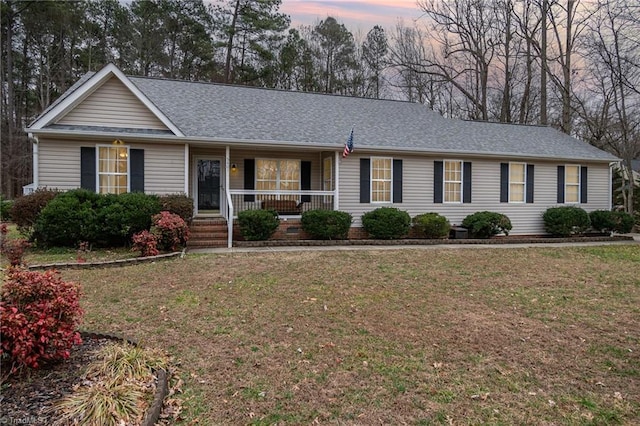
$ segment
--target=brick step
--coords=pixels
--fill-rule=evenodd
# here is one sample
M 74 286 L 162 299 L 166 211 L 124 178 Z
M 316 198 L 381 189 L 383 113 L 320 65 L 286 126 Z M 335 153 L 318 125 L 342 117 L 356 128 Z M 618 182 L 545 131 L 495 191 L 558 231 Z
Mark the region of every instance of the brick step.
M 191 226 L 206 225 L 222 225 L 226 226 L 228 224 L 227 223 L 226 219 L 222 218 L 196 218 L 191 221 Z
M 209 239 L 203 240 L 194 240 L 190 239 L 187 244 L 188 247 L 227 247 L 227 242 L 226 237 L 224 240 L 220 239 L 213 240 Z
M 189 238 L 189 240 L 199 240 L 197 241 L 204 240 L 227 240 L 228 234 L 226 233 L 214 233 L 198 234 L 194 234 L 192 233 Z
M 227 227 L 226 225 L 199 225 L 195 226 L 193 224 L 190 228 L 191 233 L 197 233 L 220 232 L 226 232 L 228 228 Z

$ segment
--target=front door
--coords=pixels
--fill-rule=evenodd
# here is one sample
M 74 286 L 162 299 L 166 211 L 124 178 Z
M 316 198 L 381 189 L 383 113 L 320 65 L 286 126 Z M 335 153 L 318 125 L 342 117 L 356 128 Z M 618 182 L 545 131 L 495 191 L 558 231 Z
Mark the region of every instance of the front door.
M 220 214 L 221 176 L 221 160 L 215 159 L 197 159 L 196 168 L 196 179 L 197 187 L 196 191 L 197 205 L 197 210 L 198 214 Z

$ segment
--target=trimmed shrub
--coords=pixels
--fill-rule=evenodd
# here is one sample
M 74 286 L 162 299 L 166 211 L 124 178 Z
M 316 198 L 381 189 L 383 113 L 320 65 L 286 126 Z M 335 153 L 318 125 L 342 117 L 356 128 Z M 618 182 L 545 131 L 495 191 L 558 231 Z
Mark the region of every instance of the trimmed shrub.
M 74 247 L 81 241 L 86 241 L 93 245 L 104 246 L 123 246 L 128 244 L 135 233 L 149 229 L 152 223 L 152 216 L 160 213 L 160 203 L 157 196 L 140 193 L 106 194 L 99 194 L 83 189 L 75 189 L 61 194 L 49 203 L 41 212 L 34 227 L 33 238 L 37 244 L 44 246 L 57 246 Z
M 97 220 L 100 225 L 100 232 L 96 234 L 94 242 L 102 246 L 123 246 L 129 243 L 133 235 L 141 231 L 150 229 L 152 222 L 152 217 L 161 211 L 161 205 L 158 196 L 137 192 L 132 193 L 125 193 L 117 195 L 111 194 L 102 195 L 97 206 Z
M 144 230 L 133 235 L 132 240 L 132 251 L 140 251 L 140 255 L 143 257 L 151 256 L 155 256 L 159 254 L 157 247 L 158 241 L 156 235 L 146 230 Z
M 340 211 L 322 210 L 318 209 L 304 212 L 301 217 L 301 222 L 303 230 L 311 235 L 312 238 L 325 240 L 342 239 L 347 239 L 352 220 L 352 216 L 348 213 Z
M 178 215 L 188 224 L 192 221 L 193 217 L 194 203 L 193 199 L 184 194 L 169 194 L 167 195 L 163 195 L 159 197 L 160 207 L 162 211 L 168 211 Z
M 628 233 L 632 231 L 634 226 L 634 216 L 623 211 L 614 211 L 598 210 L 592 212 L 589 214 L 592 228 L 593 228 L 602 232 L 614 232 L 622 234 Z
M 413 226 L 419 236 L 430 239 L 436 239 L 448 237 L 451 226 L 447 218 L 436 213 L 425 213 L 415 216 L 412 221 Z
M 32 237 L 38 245 L 47 246 L 59 246 L 74 247 L 78 242 L 83 241 L 95 242 L 102 231 L 102 224 L 98 223 L 97 207 L 101 197 L 99 194 L 83 189 L 77 189 L 60 194 L 43 208 L 39 215 L 35 224 Z
M 71 347 L 75 344 L 80 344 L 81 340 L 76 328 L 82 318 L 83 312 L 79 305 L 80 290 L 77 284 L 63 281 L 56 271 L 36 272 L 28 271 L 17 268 L 10 268 L 3 286 L 0 307 L 0 331 L 1 337 L 0 356 L 4 365 L 6 360 L 11 364 L 11 373 L 23 367 L 37 368 L 45 363 L 69 358 Z
M 543 215 L 544 228 L 546 232 L 554 236 L 565 237 L 582 233 L 588 229 L 591 224 L 589 215 L 584 209 L 573 206 L 564 206 L 560 207 L 555 207 L 547 209 Z
M 150 231 L 157 237 L 157 245 L 160 250 L 170 251 L 174 251 L 181 247 L 185 247 L 188 240 L 190 232 L 187 224 L 179 215 L 164 211 L 158 214 L 153 216 L 152 220 L 153 224 Z
M 487 211 L 481 211 L 469 215 L 463 220 L 461 225 L 469 230 L 469 232 L 472 238 L 489 238 L 492 236 L 503 233 L 507 236 L 512 228 L 511 220 L 505 215 L 500 213 Z
M 17 226 L 18 231 L 30 239 L 35 224 L 38 217 L 43 208 L 61 192 L 54 190 L 50 190 L 46 189 L 38 189 L 31 194 L 20 197 L 15 200 L 11 208 L 10 215 L 13 221 Z
M 363 227 L 370 236 L 375 239 L 397 239 L 407 235 L 410 229 L 411 219 L 407 212 L 391 207 L 381 207 L 361 215 L 362 219 Z
M 238 220 L 240 231 L 244 239 L 251 241 L 260 241 L 267 240 L 272 236 L 279 226 L 280 220 L 277 213 L 273 210 L 261 210 L 245 210 L 238 213 Z
M 12 200 L 8 200 L 4 199 L 0 194 L 0 221 L 11 221 L 11 214 L 10 214 L 14 201 Z

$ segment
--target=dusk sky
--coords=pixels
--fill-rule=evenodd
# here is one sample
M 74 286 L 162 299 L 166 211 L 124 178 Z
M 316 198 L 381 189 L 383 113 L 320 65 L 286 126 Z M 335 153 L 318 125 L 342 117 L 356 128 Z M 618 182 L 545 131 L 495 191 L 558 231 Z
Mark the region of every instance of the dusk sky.
M 405 25 L 411 26 L 414 20 L 420 17 L 421 13 L 416 4 L 416 0 L 283 0 L 280 8 L 281 12 L 290 15 L 292 27 L 297 27 L 302 24 L 307 25 L 313 25 L 328 16 L 332 16 L 342 23 L 354 34 L 359 31 L 365 35 L 375 24 L 380 25 L 387 31 L 391 31 L 399 20 L 403 20 Z

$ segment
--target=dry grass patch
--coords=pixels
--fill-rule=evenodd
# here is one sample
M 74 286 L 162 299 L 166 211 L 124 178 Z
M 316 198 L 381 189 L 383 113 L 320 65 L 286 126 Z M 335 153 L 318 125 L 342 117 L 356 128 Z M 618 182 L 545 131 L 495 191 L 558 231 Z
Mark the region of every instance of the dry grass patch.
M 83 283 L 86 329 L 123 334 L 152 347 L 166 348 L 182 362 L 186 385 L 185 424 L 198 419 L 201 424 L 296 424 L 312 422 L 350 424 L 560 424 L 632 424 L 640 422 L 640 247 L 635 245 L 570 248 L 303 252 L 190 255 L 183 259 L 116 269 L 64 271 L 65 278 Z

